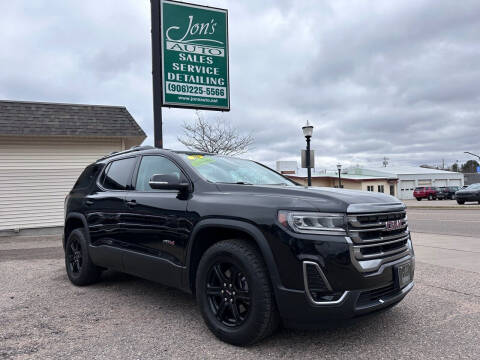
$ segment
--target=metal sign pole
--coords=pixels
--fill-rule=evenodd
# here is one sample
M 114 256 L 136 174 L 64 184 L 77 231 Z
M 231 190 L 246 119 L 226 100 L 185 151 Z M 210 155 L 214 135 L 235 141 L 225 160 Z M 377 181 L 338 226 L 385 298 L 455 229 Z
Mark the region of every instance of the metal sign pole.
M 162 80 L 161 57 L 160 38 L 160 0 L 151 0 L 151 25 L 152 47 L 152 69 L 153 91 L 153 107 L 154 129 L 154 146 L 158 148 L 163 148 L 162 127 L 163 127 L 162 120 Z

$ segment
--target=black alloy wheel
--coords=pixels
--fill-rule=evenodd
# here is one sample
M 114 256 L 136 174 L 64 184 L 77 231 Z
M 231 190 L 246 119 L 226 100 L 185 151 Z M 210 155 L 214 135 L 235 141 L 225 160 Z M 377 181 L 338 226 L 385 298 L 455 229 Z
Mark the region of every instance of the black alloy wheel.
M 228 343 L 239 346 L 251 345 L 272 334 L 279 327 L 280 319 L 277 309 L 272 286 L 264 259 L 253 241 L 241 239 L 220 240 L 205 251 L 198 265 L 195 282 L 195 288 L 198 305 L 207 326 L 218 338 Z
M 223 324 L 230 327 L 234 327 L 242 325 L 248 317 L 249 311 L 251 304 L 251 297 L 249 292 L 249 288 L 247 280 L 244 274 L 233 264 L 225 262 L 220 262 L 214 264 L 210 269 L 207 276 L 206 292 L 211 310 L 219 321 Z
M 102 270 L 93 263 L 89 255 L 88 248 L 88 244 L 85 233 L 83 229 L 75 229 L 68 236 L 65 246 L 65 262 L 66 270 L 69 280 L 74 284 L 78 286 L 82 286 L 91 284 L 95 282 L 99 279 Z
M 75 237 L 70 243 L 70 245 L 67 249 L 67 253 L 66 253 L 69 269 L 72 274 L 79 274 L 81 271 L 83 261 L 82 256 L 82 250 L 81 246 L 79 242 Z

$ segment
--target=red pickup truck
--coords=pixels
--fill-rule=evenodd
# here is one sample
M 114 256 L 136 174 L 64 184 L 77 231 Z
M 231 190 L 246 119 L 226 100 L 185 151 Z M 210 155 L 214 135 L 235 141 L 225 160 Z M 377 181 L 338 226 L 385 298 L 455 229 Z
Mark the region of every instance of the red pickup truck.
M 433 187 L 416 187 L 413 194 L 415 198 L 420 202 L 423 198 L 427 198 L 429 200 L 436 200 L 437 198 L 437 192 L 438 192 L 437 188 Z

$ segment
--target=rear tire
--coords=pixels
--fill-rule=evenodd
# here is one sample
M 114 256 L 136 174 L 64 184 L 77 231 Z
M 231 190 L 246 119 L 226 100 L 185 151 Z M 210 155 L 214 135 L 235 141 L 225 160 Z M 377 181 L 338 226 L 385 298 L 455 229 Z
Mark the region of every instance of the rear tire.
M 457 203 L 461 205 L 462 205 L 466 202 L 463 200 L 462 200 L 457 199 Z
M 262 257 L 256 247 L 244 240 L 226 240 L 217 243 L 210 247 L 201 258 L 198 268 L 196 280 L 196 299 L 203 317 L 210 330 L 221 340 L 234 345 L 244 346 L 253 344 L 272 334 L 279 327 L 279 317 L 267 269 Z
M 421 198 L 416 198 L 417 201 L 421 201 L 423 199 Z
M 76 229 L 72 231 L 67 240 L 65 250 L 65 262 L 67 274 L 70 281 L 77 286 L 83 286 L 91 284 L 95 282 L 99 279 L 102 270 L 91 261 L 88 251 L 88 243 L 83 229 Z

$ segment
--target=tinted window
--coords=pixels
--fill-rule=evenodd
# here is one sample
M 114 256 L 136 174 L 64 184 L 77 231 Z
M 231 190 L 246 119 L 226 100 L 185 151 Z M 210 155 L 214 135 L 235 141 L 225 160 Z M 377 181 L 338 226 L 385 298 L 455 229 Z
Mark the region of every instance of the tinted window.
M 416 191 L 420 191 L 424 189 L 423 187 L 419 187 L 415 188 Z
M 128 158 L 125 159 L 114 161 L 110 164 L 106 172 L 103 182 L 103 186 L 106 188 L 116 190 L 126 190 L 130 182 L 131 173 L 136 162 L 136 158 Z
M 78 179 L 74 186 L 74 190 L 75 189 L 85 188 L 89 186 L 96 177 L 100 168 L 99 165 L 95 164 L 96 165 L 91 165 L 86 168 L 82 173 Z
M 180 181 L 181 177 L 183 182 L 184 176 L 181 171 L 173 162 L 166 158 L 161 156 L 144 156 L 141 161 L 141 163 L 138 172 L 136 186 L 136 190 L 143 191 L 158 191 L 151 188 L 149 184 L 149 181 L 153 175 L 172 175 L 176 176 Z

